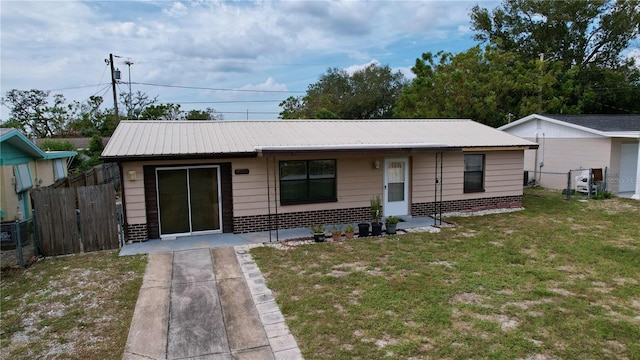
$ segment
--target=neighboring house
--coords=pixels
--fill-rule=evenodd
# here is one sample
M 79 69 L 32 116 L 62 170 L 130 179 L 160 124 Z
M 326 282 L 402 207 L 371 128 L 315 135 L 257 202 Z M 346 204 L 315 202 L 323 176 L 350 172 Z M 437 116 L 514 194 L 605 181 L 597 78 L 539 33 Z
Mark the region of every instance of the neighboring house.
M 601 168 L 606 173 L 607 189 L 616 194 L 630 195 L 635 199 L 640 199 L 640 115 L 543 115 L 533 114 L 498 128 L 504 132 L 537 142 L 541 146 L 536 150 L 526 150 L 525 155 L 525 167 L 540 186 L 556 189 L 567 188 L 569 170 Z M 575 186 L 575 176 L 580 173 L 574 171 L 570 177 Z
M 18 130 L 10 128 L 0 128 L 0 216 L 4 222 L 31 217 L 31 204 L 29 192 L 33 187 L 48 186 L 67 176 L 67 165 L 69 160 L 78 154 L 74 151 L 59 151 L 43 152 Z
M 120 163 L 122 178 L 122 196 L 128 240 L 142 240 L 200 233 L 233 232 L 239 233 L 281 228 L 306 227 L 316 224 L 332 224 L 371 221 L 369 210 L 371 198 L 378 195 L 383 199 L 383 216 L 425 216 L 433 213 L 437 204 L 445 212 L 489 206 L 521 206 L 523 190 L 523 162 L 525 149 L 536 148 L 536 144 L 469 120 L 276 120 L 272 121 L 121 121 L 102 154 L 101 160 Z

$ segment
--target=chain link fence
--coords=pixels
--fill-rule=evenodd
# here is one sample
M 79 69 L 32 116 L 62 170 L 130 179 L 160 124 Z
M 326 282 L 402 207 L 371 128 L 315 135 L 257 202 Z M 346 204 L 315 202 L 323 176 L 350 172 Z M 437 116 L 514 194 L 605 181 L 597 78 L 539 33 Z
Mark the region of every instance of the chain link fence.
M 35 235 L 33 219 L 27 219 L 18 221 L 4 222 L 0 223 L 0 267 L 3 268 L 19 266 L 23 267 L 33 261 L 37 258 L 37 239 Z

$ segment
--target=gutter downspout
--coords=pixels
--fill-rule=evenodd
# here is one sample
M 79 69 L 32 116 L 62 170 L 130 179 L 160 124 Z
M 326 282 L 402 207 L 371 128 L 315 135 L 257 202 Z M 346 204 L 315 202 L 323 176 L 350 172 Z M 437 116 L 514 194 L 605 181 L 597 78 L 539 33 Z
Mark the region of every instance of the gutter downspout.
M 277 178 L 276 174 L 277 167 L 276 169 L 277 162 L 275 157 L 273 158 L 274 178 L 274 193 L 275 215 L 275 219 L 276 237 L 276 241 L 279 242 L 279 227 L 278 208 L 278 204 L 277 183 Z
M 268 215 L 268 224 L 269 238 L 269 242 L 272 242 L 271 228 L 271 222 L 270 195 L 270 191 L 269 186 L 270 188 L 269 169 L 269 158 L 265 157 L 266 161 L 267 179 L 267 195 Z
M 539 185 L 538 178 L 538 153 L 540 149 L 539 147 L 535 152 L 534 163 L 534 176 L 533 178 L 536 183 L 537 181 L 537 185 Z M 538 139 L 539 141 L 539 135 L 538 131 L 536 131 L 535 136 L 535 142 L 539 144 Z

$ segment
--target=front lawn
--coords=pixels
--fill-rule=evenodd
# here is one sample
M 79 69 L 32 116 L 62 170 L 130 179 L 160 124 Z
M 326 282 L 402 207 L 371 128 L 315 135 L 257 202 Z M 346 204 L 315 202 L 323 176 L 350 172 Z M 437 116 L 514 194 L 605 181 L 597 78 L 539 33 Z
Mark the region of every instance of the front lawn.
M 1 322 L 0 339 L 0 359 L 121 359 L 146 265 L 146 256 L 135 256 L 119 257 L 117 251 L 102 251 L 58 257 L 41 260 L 26 269 L 3 270 L 0 286 L 0 318 Z
M 626 199 L 591 200 L 583 201 L 575 197 L 568 201 L 558 193 L 537 189 L 525 192 L 523 212 L 451 219 L 458 225 L 435 234 L 423 233 L 308 245 L 288 250 L 260 247 L 251 252 L 265 276 L 306 359 L 458 358 L 537 359 L 640 359 L 640 202 Z

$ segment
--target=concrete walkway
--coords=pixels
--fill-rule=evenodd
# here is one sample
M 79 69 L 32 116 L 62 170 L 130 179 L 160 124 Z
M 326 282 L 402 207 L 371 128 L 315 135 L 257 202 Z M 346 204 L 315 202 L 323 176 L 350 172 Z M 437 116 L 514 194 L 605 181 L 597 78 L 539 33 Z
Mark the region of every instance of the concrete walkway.
M 266 287 L 264 278 L 249 253 L 250 245 L 233 247 L 206 248 L 150 254 L 141 289 L 134 313 L 123 359 L 127 360 L 150 359 L 302 359 L 301 353 L 287 326 L 270 290 Z

